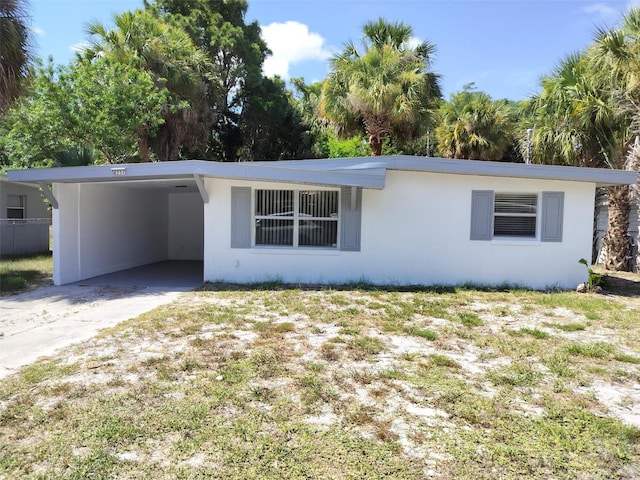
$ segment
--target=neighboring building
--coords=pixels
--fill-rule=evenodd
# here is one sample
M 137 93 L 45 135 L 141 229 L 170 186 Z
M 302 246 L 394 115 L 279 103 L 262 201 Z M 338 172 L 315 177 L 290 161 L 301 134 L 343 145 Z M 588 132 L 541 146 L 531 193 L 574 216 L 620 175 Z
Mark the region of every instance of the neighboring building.
M 21 170 L 9 172 L 9 180 L 53 185 L 44 191 L 53 206 L 54 252 L 54 283 L 58 285 L 154 262 L 175 259 L 203 260 L 205 281 L 255 282 L 269 280 L 298 283 L 340 283 L 360 281 L 390 285 L 515 284 L 535 288 L 573 288 L 585 279 L 585 269 L 577 260 L 591 257 L 595 187 L 636 183 L 637 173 L 616 170 L 395 156 L 368 158 L 240 163 L 222 163 L 199 161 Z
M 9 256 L 45 252 L 49 251 L 49 215 L 47 206 L 44 201 L 39 187 L 23 183 L 10 183 L 5 175 L 0 175 L 0 256 Z

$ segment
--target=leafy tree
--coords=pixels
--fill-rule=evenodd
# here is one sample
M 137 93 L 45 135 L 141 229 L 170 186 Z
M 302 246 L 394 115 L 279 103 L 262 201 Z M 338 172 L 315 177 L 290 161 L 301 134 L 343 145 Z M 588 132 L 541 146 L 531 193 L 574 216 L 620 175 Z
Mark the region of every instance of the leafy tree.
M 257 106 L 260 102 L 269 103 L 269 97 L 260 101 L 260 94 L 272 96 L 274 85 L 262 76 L 262 65 L 268 50 L 260 34 L 260 28 L 257 22 L 246 24 L 244 19 L 248 6 L 246 0 L 145 0 L 146 8 L 159 14 L 169 14 L 190 36 L 194 44 L 205 51 L 210 62 L 210 70 L 206 78 L 206 95 L 207 111 L 213 121 L 213 132 L 206 150 L 198 152 L 209 158 L 226 161 L 236 161 L 240 153 L 244 158 L 261 156 L 257 151 L 249 155 L 256 141 L 249 137 L 245 145 L 244 133 L 260 131 L 261 125 L 249 125 L 251 121 L 261 122 L 260 115 L 256 115 L 256 109 L 266 109 Z
M 87 145 L 101 152 L 103 162 L 115 163 L 130 159 L 135 155 L 138 133 L 142 128 L 152 133 L 162 122 L 162 107 L 168 100 L 169 94 L 165 88 L 159 89 L 147 72 L 103 58 L 95 61 L 81 61 L 67 67 L 39 64 L 25 94 L 16 101 L 3 120 L 0 141 L 1 146 L 16 167 L 49 166 L 54 158 L 61 152 L 80 145 Z
M 30 31 L 27 24 L 26 0 L 0 0 L 0 115 L 6 112 L 10 104 L 19 94 L 27 76 L 27 69 L 32 56 L 30 46 Z
M 503 101 L 497 102 L 484 92 L 473 91 L 473 84 L 467 86 L 460 92 L 451 94 L 449 101 L 442 103 L 437 113 L 437 125 L 435 132 L 441 154 L 448 158 L 487 160 L 501 161 L 513 142 L 514 119 L 507 103 Z
M 334 133 L 330 133 L 328 137 L 328 148 L 329 152 L 327 156 L 330 158 L 343 158 L 362 157 L 370 154 L 370 149 L 365 138 L 362 136 L 356 136 L 344 139 L 337 138 Z
M 291 83 L 295 90 L 293 97 L 293 101 L 299 114 L 303 126 L 305 130 L 303 134 L 303 148 L 305 153 L 304 158 L 327 158 L 331 157 L 330 148 L 330 139 L 337 140 L 330 130 L 328 121 L 321 116 L 319 109 L 323 82 L 317 82 L 310 84 L 305 84 L 304 79 L 300 78 L 292 78 Z
M 264 78 L 254 95 L 246 100 L 240 121 L 239 130 L 241 140 L 237 153 L 239 161 L 296 159 L 308 157 L 310 153 L 311 143 L 303 138 L 308 134 L 308 130 L 301 120 L 301 115 L 294 105 L 291 92 L 286 89 L 284 81 L 276 77 L 272 79 Z
M 433 111 L 440 96 L 438 77 L 429 70 L 435 48 L 428 40 L 412 48 L 412 28 L 402 23 L 391 23 L 380 19 L 364 25 L 364 44 L 361 50 L 351 42 L 347 43 L 343 52 L 333 57 L 331 64 L 332 69 L 323 87 L 320 108 L 322 115 L 329 119 L 341 135 L 350 136 L 362 132 L 366 134 L 372 155 L 381 155 L 385 139 L 392 138 L 399 144 L 418 137 L 431 124 Z
M 134 67 L 151 75 L 159 91 L 166 88 L 171 93 L 162 107 L 164 121 L 153 141 L 156 156 L 160 161 L 177 160 L 183 147 L 194 148 L 208 138 L 208 127 L 213 123 L 206 102 L 206 91 L 204 80 L 210 67 L 204 52 L 195 46 L 186 32 L 178 26 L 171 23 L 171 18 L 160 18 L 150 11 L 138 10 L 114 15 L 114 29 L 108 29 L 100 23 L 88 24 L 87 31 L 93 38 L 92 44 L 84 53 L 85 58 L 93 59 L 104 56 L 122 64 Z M 143 123 L 138 133 L 141 161 L 148 161 L 150 133 Z

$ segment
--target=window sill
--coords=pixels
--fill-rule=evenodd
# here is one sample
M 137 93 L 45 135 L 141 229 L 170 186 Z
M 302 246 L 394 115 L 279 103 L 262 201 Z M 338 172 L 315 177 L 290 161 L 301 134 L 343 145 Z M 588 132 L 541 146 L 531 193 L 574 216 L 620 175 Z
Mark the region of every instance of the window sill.
M 518 239 L 512 238 L 493 238 L 490 243 L 497 246 L 540 246 L 541 242 L 539 239 L 527 238 Z
M 332 256 L 337 256 L 341 255 L 341 251 L 336 248 L 309 248 L 277 247 L 254 247 L 248 250 L 251 254 L 264 255 L 309 255 Z

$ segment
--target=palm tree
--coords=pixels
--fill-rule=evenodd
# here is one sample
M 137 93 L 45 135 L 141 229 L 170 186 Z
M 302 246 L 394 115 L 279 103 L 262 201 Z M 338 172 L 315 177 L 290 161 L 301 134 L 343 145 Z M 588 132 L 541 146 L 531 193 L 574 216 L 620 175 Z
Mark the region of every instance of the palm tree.
M 513 142 L 514 121 L 506 103 L 493 101 L 491 97 L 483 92 L 473 91 L 469 85 L 461 92 L 451 95 L 449 102 L 443 102 L 437 113 L 437 125 L 435 133 L 441 155 L 448 158 L 488 160 L 501 160 Z
M 99 158 L 99 153 L 90 145 L 81 144 L 73 146 L 61 151 L 56 152 L 53 156 L 53 163 L 55 167 L 86 166 L 95 164 Z
M 617 92 L 620 87 L 620 77 L 602 66 L 603 58 L 596 49 L 601 47 L 597 43 L 584 53 L 571 55 L 560 64 L 551 75 L 542 79 L 542 92 L 532 100 L 529 106 L 534 122 L 532 161 L 543 163 L 560 163 L 569 165 L 605 168 L 624 168 L 630 137 L 628 116 L 622 114 L 617 105 Z M 609 206 L 608 233 L 604 240 L 606 254 L 605 267 L 612 270 L 629 270 L 631 266 L 631 243 L 627 233 L 629 222 L 630 201 L 629 188 L 625 186 L 609 187 L 607 194 Z
M 32 57 L 30 47 L 30 36 L 27 24 L 28 18 L 25 11 L 25 0 L 0 0 L 0 115 L 6 112 L 12 100 L 18 96 L 27 74 L 27 67 Z
M 172 101 L 163 109 L 164 124 L 160 127 L 154 143 L 156 155 L 159 161 L 177 160 L 182 146 L 193 147 L 208 137 L 206 123 L 200 121 L 206 114 L 205 89 L 203 79 L 208 69 L 206 55 L 194 45 L 187 33 L 179 27 L 171 24 L 147 10 L 137 10 L 133 12 L 126 12 L 114 16 L 115 28 L 109 30 L 100 23 L 92 23 L 87 26 L 87 33 L 94 37 L 92 44 L 84 53 L 84 57 L 93 58 L 106 55 L 117 61 L 152 73 L 159 88 L 166 87 L 171 94 Z M 142 161 L 149 161 L 149 130 L 143 125 L 139 131 L 139 148 Z
M 364 130 L 373 156 L 381 155 L 384 141 L 390 138 L 402 142 L 419 136 L 431 123 L 433 110 L 441 94 L 437 76 L 429 70 L 436 47 L 426 40 L 413 48 L 410 43 L 412 39 L 412 28 L 402 23 L 390 23 L 380 19 L 376 22 L 367 23 L 363 28 L 364 35 L 363 48 L 359 49 L 351 42 L 347 43 L 343 52 L 335 56 L 331 61 L 332 70 L 323 86 L 320 104 L 320 113 L 332 122 L 340 134 L 351 135 Z

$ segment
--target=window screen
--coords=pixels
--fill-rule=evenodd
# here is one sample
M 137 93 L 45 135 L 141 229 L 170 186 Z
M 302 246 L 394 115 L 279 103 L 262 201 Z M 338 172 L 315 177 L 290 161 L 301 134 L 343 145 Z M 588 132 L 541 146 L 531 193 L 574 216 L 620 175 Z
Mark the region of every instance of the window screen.
M 536 234 L 537 198 L 537 194 L 514 194 L 496 193 L 494 201 L 494 237 L 512 237 L 535 238 Z
M 339 191 L 324 191 L 306 190 L 302 191 L 286 190 L 255 190 L 255 245 L 260 246 L 322 247 L 337 248 Z

